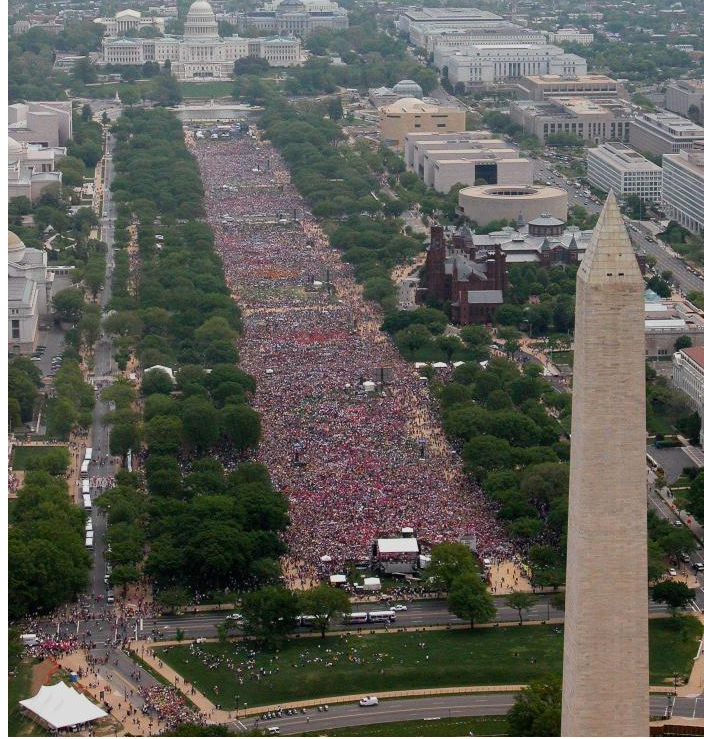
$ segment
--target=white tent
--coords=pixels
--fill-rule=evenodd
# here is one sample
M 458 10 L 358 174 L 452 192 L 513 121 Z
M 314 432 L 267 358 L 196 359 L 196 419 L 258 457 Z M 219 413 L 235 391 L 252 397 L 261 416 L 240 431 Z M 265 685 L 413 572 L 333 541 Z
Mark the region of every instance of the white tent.
M 363 388 L 366 393 L 370 393 L 375 391 L 376 386 L 374 382 L 370 381 L 365 381 L 363 384 Z
M 21 705 L 51 727 L 56 730 L 97 720 L 106 716 L 107 713 L 94 704 L 84 696 L 66 685 L 64 682 L 60 682 L 52 686 L 42 686 L 39 691 L 34 697 L 20 701 Z
M 169 367 L 161 365 L 155 365 L 145 369 L 144 372 L 145 374 L 151 371 L 156 370 L 163 372 L 168 375 L 172 382 L 175 382 L 175 378 L 173 369 Z
M 363 581 L 363 587 L 365 591 L 376 591 L 381 590 L 381 582 L 380 578 L 374 577 L 365 577 Z
M 328 555 L 324 555 L 320 557 L 320 561 L 324 563 L 330 562 L 332 561 L 332 557 Z
M 465 362 L 460 360 L 452 363 L 454 368 L 456 368 L 464 365 L 465 363 Z
M 342 574 L 335 574 L 330 576 L 329 580 L 331 585 L 344 585 L 347 581 L 346 575 Z
M 436 362 L 432 364 L 432 367 L 438 369 L 443 369 L 448 367 L 447 363 L 441 362 Z

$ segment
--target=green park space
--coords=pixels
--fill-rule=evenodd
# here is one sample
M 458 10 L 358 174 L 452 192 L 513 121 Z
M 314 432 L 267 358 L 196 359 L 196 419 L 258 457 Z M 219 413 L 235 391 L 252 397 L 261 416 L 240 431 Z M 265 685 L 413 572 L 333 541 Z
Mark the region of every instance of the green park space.
M 19 701 L 29 697 L 32 693 L 31 689 L 32 683 L 32 663 L 26 659 L 16 664 L 8 679 L 8 736 L 45 736 L 46 732 L 26 715 L 19 705 Z
M 225 710 L 253 706 L 358 693 L 475 685 L 524 684 L 547 673 L 562 674 L 562 627 L 537 625 L 532 626 L 364 635 L 346 635 L 285 640 L 276 650 L 263 651 L 246 642 L 174 646 L 156 650 L 156 655 Z M 650 684 L 667 684 L 674 674 L 689 675 L 703 627 L 694 618 L 680 618 L 650 620 Z
M 13 469 L 24 470 L 29 467 L 32 468 L 40 460 L 54 457 L 58 453 L 54 450 L 61 449 L 68 451 L 66 447 L 48 446 L 14 446 L 13 451 L 12 463 Z
M 321 732 L 308 732 L 302 736 L 364 736 L 371 737 L 400 736 L 492 736 L 505 735 L 509 733 L 507 721 L 502 717 L 447 717 L 435 719 L 371 724 L 328 730 Z
M 184 98 L 194 98 L 205 99 L 231 97 L 233 88 L 233 83 L 230 79 L 226 81 L 192 82 L 179 82 L 179 86 L 181 93 Z

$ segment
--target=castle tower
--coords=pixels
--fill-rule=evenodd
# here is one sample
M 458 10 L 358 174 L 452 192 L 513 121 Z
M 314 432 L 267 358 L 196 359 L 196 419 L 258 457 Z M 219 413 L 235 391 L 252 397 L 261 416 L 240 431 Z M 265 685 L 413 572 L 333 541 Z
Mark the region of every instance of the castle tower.
M 647 589 L 645 363 L 643 279 L 614 196 L 610 192 L 578 272 L 577 281 L 567 567 L 566 611 L 563 668 L 562 736 L 649 736 L 648 672 L 648 593 Z

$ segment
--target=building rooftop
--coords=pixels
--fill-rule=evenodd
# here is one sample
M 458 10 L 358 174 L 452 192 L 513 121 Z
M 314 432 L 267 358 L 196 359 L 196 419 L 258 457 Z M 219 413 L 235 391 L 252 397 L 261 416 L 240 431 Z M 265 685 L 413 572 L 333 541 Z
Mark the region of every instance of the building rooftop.
M 704 369 L 704 347 L 691 347 L 680 350 L 681 352 L 691 359 L 695 363 Z
M 609 142 L 587 151 L 587 155 L 598 156 L 608 159 L 613 163 L 631 171 L 649 171 L 656 172 L 662 170 L 659 166 L 642 155 L 621 142 Z
M 403 11 L 403 15 L 410 19 L 413 22 L 453 21 L 462 20 L 504 20 L 503 16 L 497 15 L 488 11 L 482 10 L 475 8 L 423 8 Z
M 704 138 L 704 128 L 693 122 L 674 113 L 666 111 L 658 111 L 653 113 L 642 113 L 636 116 L 636 121 L 640 121 L 668 132 L 671 136 L 685 137 Z

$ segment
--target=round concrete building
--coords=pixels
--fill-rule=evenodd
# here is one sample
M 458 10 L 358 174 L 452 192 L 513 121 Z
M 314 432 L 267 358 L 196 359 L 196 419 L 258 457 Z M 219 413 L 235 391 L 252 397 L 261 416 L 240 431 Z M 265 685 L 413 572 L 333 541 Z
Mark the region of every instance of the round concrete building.
M 493 221 L 502 220 L 513 221 L 522 218 L 525 223 L 547 213 L 563 221 L 567 219 L 568 197 L 566 192 L 556 187 L 533 185 L 483 185 L 464 188 L 459 191 L 459 209 L 464 216 L 483 227 Z

